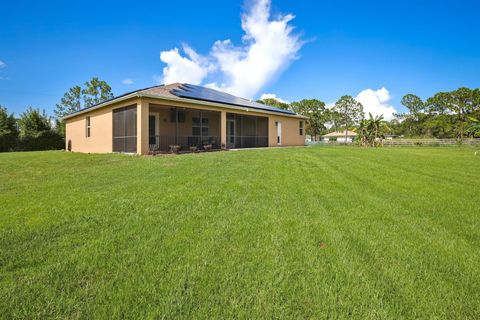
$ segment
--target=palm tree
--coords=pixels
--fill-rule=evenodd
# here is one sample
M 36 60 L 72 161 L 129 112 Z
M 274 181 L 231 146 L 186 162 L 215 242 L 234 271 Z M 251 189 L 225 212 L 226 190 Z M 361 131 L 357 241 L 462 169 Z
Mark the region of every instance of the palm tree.
M 470 119 L 473 123 L 468 127 L 467 132 L 473 136 L 471 137 L 480 136 L 480 119 L 476 119 L 472 117 L 469 117 L 469 121 Z
M 372 124 L 372 125 L 374 132 L 374 136 L 373 143 L 375 146 L 378 142 L 379 139 L 380 141 L 380 145 L 382 142 L 382 140 L 384 136 L 379 133 L 381 133 L 381 129 L 383 122 L 383 115 L 379 116 L 375 116 L 375 118 L 372 117 L 371 113 L 369 113 L 370 121 Z
M 373 117 L 371 113 L 369 113 L 369 119 L 363 119 L 360 121 L 359 130 L 358 128 L 361 144 L 364 146 L 377 146 L 378 139 L 380 141 L 380 146 L 384 137 L 383 133 L 388 127 L 385 123 L 383 115 Z
M 370 129 L 369 131 L 370 121 L 366 119 L 362 119 L 360 122 L 358 129 L 359 141 L 361 145 L 365 147 L 365 146 L 369 145 L 370 138 L 369 135 Z

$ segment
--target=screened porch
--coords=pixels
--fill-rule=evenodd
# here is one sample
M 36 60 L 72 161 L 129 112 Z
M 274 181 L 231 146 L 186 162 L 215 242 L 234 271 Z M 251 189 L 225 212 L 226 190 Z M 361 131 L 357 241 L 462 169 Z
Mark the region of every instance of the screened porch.
M 157 106 L 151 105 L 149 112 L 149 152 L 183 151 L 206 150 L 221 149 L 220 134 L 220 112 L 204 110 Z
M 227 130 L 227 148 L 243 148 L 268 147 L 268 118 L 266 117 L 253 116 L 249 115 L 232 113 L 227 113 L 227 122 L 226 126 Z
M 149 152 L 167 152 L 171 151 L 182 152 L 187 151 L 214 150 L 222 148 L 221 138 L 221 113 L 217 111 L 203 110 L 150 105 L 149 112 Z M 241 148 L 264 147 L 268 147 L 268 117 L 263 117 L 232 113 L 226 113 L 226 122 L 223 127 L 226 129 L 226 143 L 223 148 Z

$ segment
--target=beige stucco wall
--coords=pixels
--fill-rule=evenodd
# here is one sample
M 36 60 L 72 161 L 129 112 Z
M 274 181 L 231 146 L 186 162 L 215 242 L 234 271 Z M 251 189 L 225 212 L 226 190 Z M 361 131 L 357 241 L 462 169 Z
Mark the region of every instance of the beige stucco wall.
M 133 105 L 137 103 L 137 99 L 133 99 L 114 104 L 110 106 L 88 112 L 65 120 L 66 128 L 66 150 L 70 139 L 73 152 L 94 153 L 108 153 L 112 152 L 112 143 L 113 125 L 112 110 L 114 109 Z M 90 115 L 90 137 L 86 137 L 86 117 Z
M 275 122 L 282 122 L 282 146 L 291 146 L 304 145 L 305 135 L 299 135 L 299 121 L 306 121 L 298 117 L 285 116 L 230 108 L 211 106 L 181 101 L 170 101 L 144 97 L 140 98 L 135 97 L 98 109 L 94 110 L 66 119 L 66 143 L 71 140 L 72 151 L 90 153 L 107 153 L 112 152 L 113 119 L 112 110 L 128 106 L 137 105 L 137 154 L 148 154 L 148 115 L 152 113 L 158 114 L 159 130 L 160 135 L 175 129 L 171 125 L 175 125 L 169 121 L 170 113 L 167 107 L 191 108 L 201 110 L 207 110 L 220 112 L 214 116 L 220 118 L 220 128 L 221 142 L 226 143 L 226 112 L 255 116 L 268 117 L 269 146 L 277 146 L 277 129 Z M 178 134 L 191 135 L 191 123 L 188 127 L 192 117 L 187 117 L 184 130 Z M 90 122 L 91 132 L 90 137 L 86 137 L 86 116 L 90 116 Z M 218 121 L 211 121 L 211 133 L 217 132 Z
M 269 116 L 269 147 L 276 146 L 300 146 L 305 144 L 305 131 L 303 135 L 299 135 L 300 121 L 306 121 L 303 119 L 301 119 L 283 116 Z M 277 144 L 277 127 L 275 126 L 275 122 L 281 122 L 281 145 Z M 305 122 L 304 127 L 305 129 Z
M 143 99 L 138 99 L 137 102 L 137 154 L 148 154 L 149 150 L 148 138 L 149 138 L 148 128 L 149 108 L 149 103 Z

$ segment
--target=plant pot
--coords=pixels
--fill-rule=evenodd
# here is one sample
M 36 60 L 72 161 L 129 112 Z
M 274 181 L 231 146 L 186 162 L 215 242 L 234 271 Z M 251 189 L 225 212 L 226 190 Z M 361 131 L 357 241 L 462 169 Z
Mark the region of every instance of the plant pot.
M 178 153 L 180 151 L 181 147 L 182 146 L 176 145 L 169 145 L 170 152 L 174 153 Z

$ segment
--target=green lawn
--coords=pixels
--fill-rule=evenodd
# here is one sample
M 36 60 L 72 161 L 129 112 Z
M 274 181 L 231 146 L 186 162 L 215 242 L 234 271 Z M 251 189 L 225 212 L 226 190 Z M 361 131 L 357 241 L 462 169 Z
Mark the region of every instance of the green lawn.
M 58 318 L 352 318 L 362 319 L 407 318 L 478 318 L 480 314 L 480 152 L 465 148 L 392 148 L 370 149 L 339 147 L 312 147 L 211 153 L 162 157 L 72 154 L 60 152 L 12 153 L 0 154 L 0 318 Z

